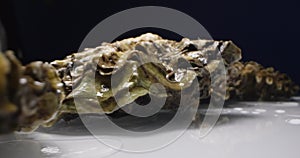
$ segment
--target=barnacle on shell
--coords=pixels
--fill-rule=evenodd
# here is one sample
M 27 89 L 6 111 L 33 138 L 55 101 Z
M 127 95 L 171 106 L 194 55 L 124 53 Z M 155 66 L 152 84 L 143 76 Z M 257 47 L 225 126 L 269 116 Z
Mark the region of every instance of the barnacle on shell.
M 194 40 L 183 38 L 180 42 L 164 39 L 154 34 L 148 33 L 138 37 L 126 39 L 112 43 L 104 43 L 100 46 L 95 48 L 88 48 L 81 52 L 71 54 L 62 60 L 58 60 L 48 63 L 38 61 L 22 66 L 10 51 L 0 55 L 0 133 L 15 131 L 31 131 L 41 125 L 50 126 L 58 120 L 71 114 L 88 113 L 108 114 L 116 112 L 121 107 L 129 106 L 133 102 L 141 102 L 150 95 L 157 97 L 166 97 L 166 103 L 163 108 L 175 110 L 180 99 L 180 90 L 185 89 L 194 89 L 193 82 L 197 80 L 200 91 L 200 99 L 207 99 L 213 94 L 226 99 L 247 100 L 271 100 L 286 99 L 297 93 L 298 87 L 285 75 L 271 68 L 266 68 L 255 62 L 240 62 L 241 56 L 241 50 L 230 41 Z M 214 76 L 216 87 L 211 86 L 211 73 L 220 74 L 218 67 L 224 62 L 226 70 L 226 79 L 224 74 Z M 155 83 L 159 83 L 165 87 L 165 93 L 158 87 L 150 87 Z M 227 89 L 226 97 L 219 93 L 218 87 Z M 192 97 L 191 103 L 198 97 Z M 75 99 L 77 104 L 82 106 L 75 106 Z

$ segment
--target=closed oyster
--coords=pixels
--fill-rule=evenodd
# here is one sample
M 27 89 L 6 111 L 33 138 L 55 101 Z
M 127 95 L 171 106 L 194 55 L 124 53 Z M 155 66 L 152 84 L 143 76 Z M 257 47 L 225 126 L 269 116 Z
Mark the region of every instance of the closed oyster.
M 160 98 L 166 96 L 166 103 L 163 108 L 168 109 L 177 109 L 177 104 L 180 99 L 180 90 L 185 89 L 194 89 L 193 82 L 197 80 L 200 91 L 200 99 L 207 99 L 213 94 L 219 97 L 224 97 L 219 90 L 223 88 L 227 90 L 226 99 L 249 100 L 269 100 L 286 99 L 298 92 L 298 87 L 284 74 L 275 71 L 271 68 L 265 68 L 256 62 L 238 62 L 241 58 L 241 50 L 230 41 L 194 40 L 184 38 L 180 42 L 164 39 L 154 34 L 148 33 L 137 37 L 111 43 L 104 43 L 100 46 L 95 48 L 89 48 L 83 51 L 68 56 L 64 59 L 46 63 L 37 61 L 24 66 L 9 52 L 0 55 L 0 115 L 1 133 L 13 131 L 31 131 L 41 125 L 50 126 L 60 119 L 80 113 L 90 113 L 111 114 L 123 107 L 129 106 L 133 101 L 143 104 L 149 95 Z M 211 87 L 211 73 L 218 74 L 213 77 L 217 86 Z M 225 65 L 227 77 L 218 69 L 223 64 Z M 150 87 L 155 83 L 159 83 L 164 86 L 165 92 L 159 87 Z M 227 85 L 223 84 L 225 80 Z
M 272 67 L 266 68 L 255 62 L 251 61 L 249 62 L 238 62 L 234 63 L 228 67 L 227 94 L 227 99 L 246 100 L 285 100 L 298 93 L 299 88 L 287 75 L 274 70 Z
M 9 132 L 13 130 L 20 131 L 32 131 L 41 125 L 45 125 L 54 118 L 59 111 L 61 106 L 60 102 L 64 97 L 64 92 L 61 80 L 58 76 L 56 70 L 50 64 L 41 62 L 33 62 L 23 67 L 20 62 L 15 57 L 12 52 L 9 51 L 4 54 L 0 54 L 0 61 L 1 65 L 0 76 L 0 92 L 1 96 L 0 105 L 0 121 L 1 125 L 0 132 L 3 133 Z

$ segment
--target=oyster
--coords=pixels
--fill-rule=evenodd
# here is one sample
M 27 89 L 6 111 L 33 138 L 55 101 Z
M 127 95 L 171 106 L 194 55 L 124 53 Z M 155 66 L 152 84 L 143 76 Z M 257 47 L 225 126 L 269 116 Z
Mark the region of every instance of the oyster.
M 246 100 L 285 100 L 298 93 L 299 88 L 286 74 L 275 71 L 273 67 L 266 68 L 255 62 L 251 61 L 249 62 L 236 62 L 229 66 L 227 70 L 228 74 L 227 87 L 227 99 Z
M 0 80 L 1 83 L 0 88 L 1 99 L 0 104 L 0 120 L 1 126 L 0 133 L 7 132 L 14 130 L 30 131 L 36 129 L 40 124 L 45 124 L 53 118 L 59 111 L 61 105 L 60 102 L 64 97 L 63 88 L 61 85 L 61 79 L 57 75 L 56 69 L 53 68 L 50 64 L 41 62 L 33 62 L 23 67 L 20 62 L 15 57 L 11 51 L 9 51 L 4 54 L 0 54 L 0 61 L 1 65 Z
M 225 99 L 250 100 L 268 100 L 287 99 L 298 92 L 299 88 L 284 74 L 275 71 L 271 68 L 265 68 L 255 62 L 238 62 L 241 58 L 241 50 L 230 41 L 194 40 L 184 38 L 180 42 L 164 39 L 154 34 L 148 33 L 137 37 L 111 43 L 104 43 L 100 46 L 95 48 L 89 48 L 83 51 L 68 56 L 64 59 L 46 63 L 37 61 L 24 66 L 15 58 L 11 51 L 0 55 L 0 128 L 0 133 L 15 131 L 32 131 L 41 125 L 46 126 L 51 126 L 58 120 L 74 114 L 85 113 L 111 114 L 117 111 L 122 107 L 127 107 L 133 102 L 144 103 L 149 95 L 160 98 L 166 96 L 166 103 L 163 108 L 168 109 L 176 109 L 180 98 L 180 90 L 185 89 L 194 89 L 193 82 L 197 81 L 200 89 L 201 99 L 209 98 L 213 93 L 220 97 L 225 97 L 218 93 L 218 88 L 224 87 L 222 81 L 227 82 L 226 89 L 227 93 Z M 224 63 L 226 68 L 227 78 L 221 77 L 225 75 L 214 76 L 220 84 L 216 87 L 211 87 L 211 73 L 219 71 L 218 67 Z M 150 87 L 155 83 L 159 83 L 164 86 L 165 92 L 158 87 Z M 75 99 L 77 104 L 83 105 L 75 107 Z

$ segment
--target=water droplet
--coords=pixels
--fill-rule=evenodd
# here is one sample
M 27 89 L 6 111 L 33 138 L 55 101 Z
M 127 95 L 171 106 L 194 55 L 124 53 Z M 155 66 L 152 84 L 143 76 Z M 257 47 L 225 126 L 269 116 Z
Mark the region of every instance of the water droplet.
M 96 95 L 99 97 L 102 97 L 103 95 L 103 93 L 99 92 L 98 91 Z
M 241 111 L 242 114 L 248 114 L 250 112 L 246 111 Z
M 138 73 L 137 72 L 133 72 L 133 76 L 138 76 Z
M 137 65 L 133 65 L 133 66 L 132 68 L 135 73 L 137 70 Z
M 281 114 L 285 113 L 285 110 L 275 110 L 275 113 Z
M 289 119 L 285 121 L 288 123 L 294 125 L 300 125 L 300 119 Z
M 23 85 L 27 83 L 27 79 L 25 78 L 20 78 L 19 83 Z
M 257 112 L 263 113 L 267 111 L 268 110 L 262 109 L 255 109 L 256 113 Z
M 61 152 L 59 148 L 55 146 L 46 146 L 48 147 L 43 147 L 41 150 L 42 153 L 47 155 L 56 154 L 60 153 Z
M 251 114 L 259 115 L 261 113 L 257 111 L 254 111 L 250 113 L 253 113 Z
M 34 81 L 34 85 L 43 87 L 45 84 L 41 82 L 37 81 Z
M 92 102 L 94 100 L 92 99 L 87 99 Z
M 134 84 L 133 82 L 126 82 L 123 87 L 126 88 L 128 88 Z M 101 92 L 104 92 L 102 90 L 101 88 Z M 108 88 L 108 90 L 109 90 L 109 89 Z
M 63 83 L 57 83 L 57 87 L 63 87 Z
M 232 111 L 229 109 L 223 109 L 222 113 L 225 114 L 230 114 Z
M 236 107 L 238 108 L 234 108 L 234 110 L 238 111 L 242 111 L 243 109 L 244 108 L 240 108 Z

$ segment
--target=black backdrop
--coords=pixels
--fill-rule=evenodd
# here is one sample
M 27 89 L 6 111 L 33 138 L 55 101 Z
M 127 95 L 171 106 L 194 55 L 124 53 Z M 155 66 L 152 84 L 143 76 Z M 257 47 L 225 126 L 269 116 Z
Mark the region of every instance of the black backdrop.
M 243 60 L 254 60 L 259 62 L 266 66 L 273 66 L 277 69 L 287 73 L 300 84 L 299 64 L 300 50 L 299 51 L 300 23 L 300 2 L 289 0 L 280 1 L 264 0 L 205 0 L 192 1 L 188 0 L 180 1 L 172 1 L 162 2 L 158 0 L 147 1 L 129 0 L 122 0 L 118 1 L 114 0 L 99 1 L 83 0 L 85 1 L 67 0 L 0 0 L 0 15 L 6 29 L 8 37 L 8 48 L 22 52 L 22 60 L 25 63 L 35 60 L 41 60 L 50 61 L 58 58 L 62 58 L 66 55 L 77 50 L 81 42 L 87 33 L 98 23 L 105 18 L 120 11 L 133 7 L 149 5 L 154 5 L 168 7 L 176 9 L 188 14 L 200 22 L 210 33 L 214 39 L 230 39 L 243 49 Z M 132 35 L 137 34 L 132 31 Z

